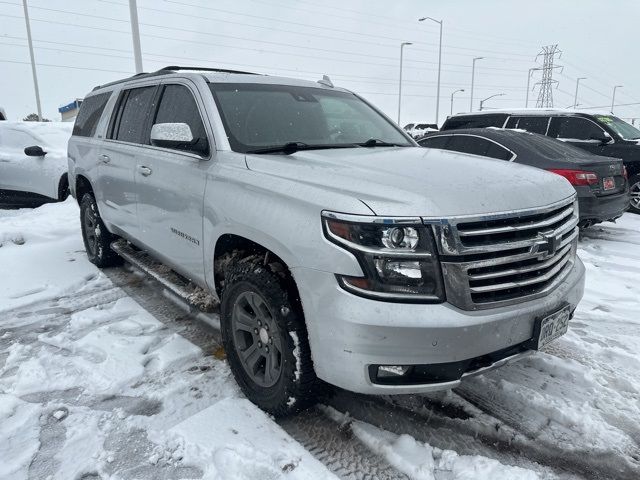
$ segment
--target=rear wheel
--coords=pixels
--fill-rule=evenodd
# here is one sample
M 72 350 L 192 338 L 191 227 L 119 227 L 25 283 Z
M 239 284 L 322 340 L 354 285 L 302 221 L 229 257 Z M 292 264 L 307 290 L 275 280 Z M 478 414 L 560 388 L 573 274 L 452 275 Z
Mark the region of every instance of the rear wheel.
M 122 258 L 117 255 L 110 247 L 111 243 L 118 238 L 107 230 L 100 216 L 94 196 L 90 193 L 85 193 L 80 203 L 80 218 L 83 240 L 89 261 L 98 267 L 103 268 L 122 264 Z
M 276 273 L 268 266 L 264 266 L 258 258 L 242 260 L 231 266 L 225 276 L 225 284 L 221 306 L 221 328 L 224 347 L 230 367 L 240 387 L 249 400 L 273 416 L 284 416 L 307 408 L 316 402 L 321 383 L 314 373 L 302 310 L 292 296 L 292 290 L 287 282 L 292 280 Z
M 630 211 L 640 215 L 640 174 L 636 174 L 629 180 L 630 186 L 630 194 L 631 198 L 630 207 Z

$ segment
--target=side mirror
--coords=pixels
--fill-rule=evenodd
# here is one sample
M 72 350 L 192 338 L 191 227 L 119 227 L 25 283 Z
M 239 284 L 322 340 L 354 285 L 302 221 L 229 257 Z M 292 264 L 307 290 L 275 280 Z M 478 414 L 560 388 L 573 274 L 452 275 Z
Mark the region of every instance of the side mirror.
M 46 155 L 47 153 L 39 146 L 29 146 L 24 149 L 25 156 L 26 155 L 32 157 L 42 157 Z
M 186 149 L 194 142 L 193 136 L 189 126 L 185 123 L 160 123 L 152 126 L 150 137 L 151 143 L 152 145 L 165 148 Z
M 604 145 L 610 143 L 613 139 L 607 134 L 603 132 L 603 134 L 599 135 L 592 135 L 589 140 L 594 140 L 600 142 L 601 145 Z

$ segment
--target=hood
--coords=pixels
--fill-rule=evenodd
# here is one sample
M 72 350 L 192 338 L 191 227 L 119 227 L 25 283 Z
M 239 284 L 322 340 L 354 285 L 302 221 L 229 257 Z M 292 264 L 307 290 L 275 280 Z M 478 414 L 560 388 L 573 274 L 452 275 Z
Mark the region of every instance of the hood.
M 368 205 L 377 216 L 424 216 L 447 217 L 457 215 L 485 214 L 545 206 L 567 198 L 576 192 L 563 177 L 531 167 L 459 153 L 416 147 L 377 147 L 302 151 L 289 155 L 246 155 L 247 166 L 251 170 L 301 183 L 357 198 Z

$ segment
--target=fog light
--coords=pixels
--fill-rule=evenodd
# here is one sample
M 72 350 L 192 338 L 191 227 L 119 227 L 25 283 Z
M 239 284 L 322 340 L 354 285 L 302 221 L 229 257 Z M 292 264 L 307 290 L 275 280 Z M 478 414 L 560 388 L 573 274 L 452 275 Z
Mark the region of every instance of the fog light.
M 379 366 L 377 374 L 378 378 L 383 378 L 396 377 L 403 376 L 407 374 L 410 368 L 409 366 L 389 365 L 384 366 Z

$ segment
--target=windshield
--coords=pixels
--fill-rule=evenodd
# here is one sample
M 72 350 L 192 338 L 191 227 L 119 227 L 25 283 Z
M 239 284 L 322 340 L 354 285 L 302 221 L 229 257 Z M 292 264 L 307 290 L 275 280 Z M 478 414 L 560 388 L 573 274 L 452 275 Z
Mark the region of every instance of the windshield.
M 400 129 L 355 95 L 350 93 L 321 88 L 263 84 L 249 84 L 211 83 L 210 87 L 219 109 L 231 147 L 235 151 L 245 153 L 272 147 L 283 146 L 292 142 L 324 148 L 336 148 L 361 144 L 374 138 L 380 143 L 397 144 L 403 146 L 414 146 L 406 138 Z
M 603 124 L 606 125 L 617 133 L 621 138 L 628 140 L 636 140 L 640 139 L 640 130 L 639 130 L 633 126 L 617 117 L 610 115 L 595 115 L 596 119 Z

